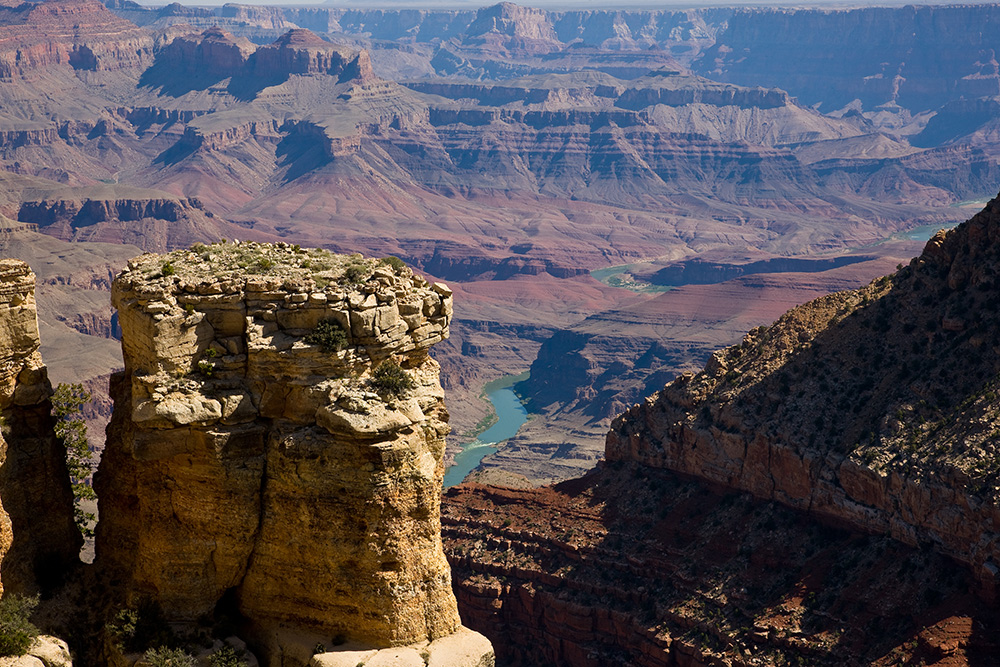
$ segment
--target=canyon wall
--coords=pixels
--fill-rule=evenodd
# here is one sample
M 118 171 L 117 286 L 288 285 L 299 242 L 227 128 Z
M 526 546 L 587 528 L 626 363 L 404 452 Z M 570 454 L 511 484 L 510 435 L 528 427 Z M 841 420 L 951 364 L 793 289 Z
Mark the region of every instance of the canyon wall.
M 760 9 L 735 11 L 712 45 L 693 64 L 694 70 L 711 78 L 732 82 L 781 87 L 807 104 L 820 104 L 824 111 L 834 111 L 858 99 L 867 111 L 881 105 L 898 105 L 914 111 L 932 110 L 953 99 L 994 96 L 1000 93 L 1000 79 L 993 38 L 1000 21 L 1000 13 L 996 5 L 967 5 L 942 7 L 920 6 L 823 11 L 787 9 Z
M 1000 332 L 995 280 L 1000 263 L 1000 202 L 994 200 L 978 215 L 952 231 L 939 233 L 909 265 L 859 290 L 832 294 L 791 310 L 770 327 L 752 330 L 740 344 L 715 353 L 702 372 L 685 374 L 615 420 L 607 439 L 607 459 L 634 461 L 687 474 L 840 521 L 867 532 L 888 534 L 909 545 L 929 544 L 972 567 L 987 599 L 996 594 L 1000 546 L 1000 484 L 993 420 L 997 417 L 996 395 L 1000 356 L 992 342 Z
M 7 78 L 19 77 L 36 70 L 58 65 L 67 65 L 78 71 L 109 71 L 145 66 L 152 61 L 153 40 L 149 33 L 130 22 L 116 17 L 97 0 L 56 0 L 51 2 L 24 3 L 14 7 L 0 7 L 0 76 Z
M 52 388 L 38 350 L 40 345 L 35 300 L 35 276 L 26 263 L 15 260 L 0 260 L 0 439 L 0 592 L 30 594 L 57 585 L 79 559 L 78 554 L 83 540 L 73 520 L 73 502 L 65 460 L 65 449 L 55 436 L 50 399 Z
M 265 664 L 303 665 L 311 659 L 315 642 L 337 636 L 376 648 L 433 642 L 448 640 L 460 627 L 448 566 L 441 547 L 439 509 L 445 435 L 449 431 L 437 363 L 427 355 L 430 346 L 448 336 L 452 293 L 442 284 L 429 285 L 404 266 L 278 244 L 233 243 L 136 258 L 115 281 L 111 292 L 120 317 L 125 370 L 113 380 L 114 413 L 96 483 L 100 505 L 96 562 L 103 578 L 119 583 L 114 596 L 127 608 L 156 603 L 168 622 L 193 623 L 225 608 L 238 614 Z M 491 665 L 491 650 L 478 635 L 471 634 L 474 655 L 454 664 Z

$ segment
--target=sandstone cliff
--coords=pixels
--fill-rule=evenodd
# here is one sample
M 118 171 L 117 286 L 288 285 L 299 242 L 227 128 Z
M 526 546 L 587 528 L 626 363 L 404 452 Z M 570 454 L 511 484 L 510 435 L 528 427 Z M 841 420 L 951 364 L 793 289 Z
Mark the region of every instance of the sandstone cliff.
M 433 641 L 448 639 L 460 624 L 440 540 L 439 501 L 447 420 L 436 362 L 427 355 L 430 346 L 446 337 L 452 313 L 451 292 L 441 284 L 430 286 L 400 263 L 380 262 L 287 246 L 245 243 L 197 246 L 188 251 L 137 257 L 115 281 L 111 292 L 120 317 L 125 371 L 114 380 L 115 411 L 97 480 L 101 516 L 97 539 L 97 564 L 106 580 L 119 582 L 118 599 L 132 609 L 154 602 L 168 621 L 188 623 L 220 613 L 236 613 L 265 662 L 275 665 L 306 664 L 316 643 L 337 636 L 377 648 Z M 458 664 L 488 664 L 488 645 L 471 658 Z
M 151 62 L 153 41 L 149 34 L 128 21 L 116 17 L 97 0 L 51 0 L 37 3 L 27 2 L 16 6 L 0 8 L 0 76 L 7 78 L 22 76 L 32 71 L 57 65 L 70 66 L 75 70 L 106 71 L 140 67 Z
M 32 593 L 56 585 L 79 560 L 78 555 L 83 540 L 73 521 L 73 502 L 65 460 L 65 449 L 54 435 L 50 399 L 52 389 L 38 350 L 40 345 L 35 300 L 34 275 L 25 262 L 0 259 L 0 448 L 0 592 Z

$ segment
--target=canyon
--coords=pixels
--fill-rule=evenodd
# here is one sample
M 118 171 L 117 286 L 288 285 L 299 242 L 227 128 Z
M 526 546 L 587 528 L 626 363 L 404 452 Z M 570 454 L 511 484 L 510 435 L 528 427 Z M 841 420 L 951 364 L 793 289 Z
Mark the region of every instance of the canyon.
M 665 320 L 695 302 L 596 282 L 589 271 L 647 262 L 663 268 L 701 257 L 722 264 L 776 266 L 792 256 L 815 262 L 807 279 L 837 290 L 849 272 L 856 287 L 914 252 L 895 244 L 872 245 L 913 226 L 951 226 L 967 215 L 958 205 L 992 192 L 999 174 L 986 113 L 988 100 L 941 98 L 941 111 L 916 104 L 892 112 L 881 100 L 823 113 L 792 82 L 738 81 L 712 63 L 788 16 L 808 18 L 810 30 L 823 31 L 845 16 L 876 36 L 893 26 L 893 12 L 761 12 L 728 10 L 549 12 L 504 3 L 474 11 L 368 11 L 237 6 L 144 8 L 129 2 L 57 1 L 11 7 L 1 21 L 7 57 L 18 64 L 0 84 L 3 117 L 0 157 L 6 175 L 2 211 L 15 239 L 36 232 L 71 243 L 66 252 L 118 242 L 157 252 L 228 238 L 320 245 L 341 252 L 395 255 L 434 278 L 448 281 L 462 304 L 450 340 L 437 347 L 458 433 L 471 433 L 487 412 L 478 392 L 487 380 L 550 364 L 575 328 L 623 329 L 621 334 L 592 337 L 579 395 L 556 397 L 533 380 L 522 392 L 554 416 L 548 434 L 532 432 L 506 455 L 538 464 L 538 482 L 574 475 L 598 455 L 609 417 L 673 373 L 693 368 L 713 349 L 777 315 L 777 305 L 728 329 L 700 321 L 683 330 Z M 77 332 L 111 331 L 108 308 L 98 316 L 89 300 L 77 314 L 43 306 L 43 326 L 57 334 L 54 353 L 80 344 Z M 948 25 L 989 25 L 989 9 L 944 12 Z M 788 306 L 804 296 L 789 280 L 760 278 Z M 939 77 L 971 77 L 958 41 Z M 73 377 L 97 388 L 118 362 Z M 818 272 L 857 251 L 872 260 Z M 110 415 L 110 399 L 102 389 L 94 425 Z M 636 329 L 623 314 L 630 308 L 651 313 Z M 727 287 L 705 289 L 702 297 L 726 299 Z M 75 307 L 53 286 L 52 294 L 63 307 Z M 860 86 L 841 70 L 844 91 Z M 634 348 L 651 353 L 636 367 Z M 741 282 L 747 296 L 757 293 L 754 282 Z M 42 55 L 17 58 L 29 46 Z M 624 366 L 629 376 L 610 380 Z
M 995 660 L 998 484 L 995 449 L 997 351 L 991 343 L 998 320 L 994 285 L 1000 245 L 1000 199 L 993 199 L 984 210 L 952 231 L 937 233 L 911 262 L 859 289 L 836 292 L 791 309 L 770 326 L 754 328 L 736 345 L 714 352 L 702 371 L 682 374 L 614 419 L 606 439 L 605 461 L 582 477 L 537 490 L 468 485 L 447 492 L 443 512 L 447 549 L 455 571 L 461 612 L 472 626 L 485 629 L 507 664 L 625 665 L 792 664 L 990 664 Z
M 999 205 L 944 234 L 981 207 L 1000 179 L 995 122 L 998 73 L 990 46 L 997 6 L 860 9 L 541 10 L 504 3 L 475 10 L 362 10 L 241 6 L 145 8 L 125 0 L 51 0 L 0 7 L 0 256 L 28 261 L 38 278 L 38 333 L 29 269 L 3 259 L 14 351 L 7 363 L 4 476 L 47 479 L 51 535 L 18 543 L 35 489 L 0 481 L 4 590 L 29 593 L 58 589 L 37 572 L 66 572 L 70 584 L 45 611 L 50 628 L 69 639 L 79 664 L 133 665 L 150 628 L 178 627 L 208 644 L 248 645 L 263 665 L 490 665 L 495 647 L 501 665 L 987 664 L 996 653 L 995 299 Z M 95 482 L 101 505 L 93 565 L 78 565 L 56 448 L 47 434 L 49 385 L 39 349 L 59 381 L 83 381 L 97 396 L 85 413 L 103 461 Z M 479 395 L 486 381 L 526 371 L 516 388 L 534 417 L 473 474 L 506 487 L 465 484 L 438 496 L 449 450 L 473 438 L 487 411 Z M 73 616 L 83 599 L 100 610 Z M 144 632 L 124 632 L 130 613 Z M 929 229 L 930 243 L 905 237 Z M 859 46 L 842 59 L 844 38 Z

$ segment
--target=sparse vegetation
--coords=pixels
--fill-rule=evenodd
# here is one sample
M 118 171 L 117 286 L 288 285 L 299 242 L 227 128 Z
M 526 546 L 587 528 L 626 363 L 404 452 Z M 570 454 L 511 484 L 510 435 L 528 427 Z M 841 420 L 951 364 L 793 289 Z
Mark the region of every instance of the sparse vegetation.
M 85 510 L 84 505 L 97 499 L 91 484 L 94 468 L 94 458 L 88 442 L 86 424 L 81 411 L 83 405 L 91 400 L 91 394 L 85 390 L 81 384 L 69 384 L 61 383 L 56 388 L 51 400 L 56 423 L 54 429 L 57 436 L 66 448 L 66 463 L 74 499 L 74 520 L 81 533 L 86 537 L 93 537 L 96 515 Z
M 305 337 L 305 342 L 315 345 L 320 345 L 324 351 L 330 353 L 337 352 L 345 348 L 348 344 L 347 333 L 337 320 L 333 319 L 327 319 L 319 322 L 314 331 Z
M 209 663 L 210 667 L 247 667 L 249 663 L 246 659 L 245 655 L 245 651 L 238 650 L 227 644 L 212 654 L 209 658 Z
M 145 651 L 143 658 L 151 667 L 196 667 L 197 663 L 194 657 L 181 649 L 177 649 L 165 647 L 159 647 Z
M 386 393 L 396 396 L 400 396 L 415 387 L 415 382 L 408 372 L 401 368 L 397 362 L 391 359 L 386 359 L 373 371 L 371 385 L 377 391 Z
M 369 272 L 365 266 L 358 264 L 351 264 L 344 269 L 344 276 L 349 283 L 356 284 L 362 283 L 369 274 Z
M 106 631 L 121 651 L 128 653 L 137 653 L 142 652 L 151 647 L 171 646 L 176 643 L 176 639 L 168 624 L 163 618 L 159 609 L 154 606 L 147 605 L 137 609 L 127 608 L 119 610 L 112 620 L 106 624 Z
M 30 620 L 31 616 L 38 604 L 38 598 L 13 594 L 9 594 L 0 599 L 0 656 L 17 656 L 24 655 L 30 647 L 39 633 L 38 628 Z
M 175 269 L 171 262 L 167 261 L 162 264 L 161 269 L 161 275 L 166 277 L 175 275 Z
M 406 266 L 405 262 L 399 258 L 394 256 L 388 256 L 379 260 L 381 264 L 387 265 L 391 268 L 396 272 L 398 272 L 405 268 Z

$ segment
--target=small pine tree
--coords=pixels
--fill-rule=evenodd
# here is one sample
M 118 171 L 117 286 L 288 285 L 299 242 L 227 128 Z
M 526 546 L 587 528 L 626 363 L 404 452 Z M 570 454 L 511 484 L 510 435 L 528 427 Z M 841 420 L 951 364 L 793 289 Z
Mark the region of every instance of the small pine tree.
M 52 397 L 53 414 L 56 418 L 55 432 L 66 448 L 66 462 L 70 477 L 74 501 L 74 519 L 84 537 L 93 537 L 96 517 L 93 513 L 84 510 L 82 503 L 96 499 L 96 494 L 90 484 L 94 469 L 93 454 L 90 449 L 87 437 L 87 428 L 81 412 L 81 407 L 91 399 L 91 394 L 85 390 L 81 384 L 71 384 L 59 383 Z
M 335 319 L 327 319 L 319 322 L 314 331 L 307 335 L 304 340 L 308 343 L 316 345 L 320 345 L 325 352 L 331 353 L 339 351 L 345 348 L 348 342 L 346 331 Z
M 39 633 L 38 628 L 31 623 L 30 618 L 38 604 L 38 597 L 27 597 L 19 595 L 5 595 L 0 602 L 0 656 L 20 656 L 26 653 Z

